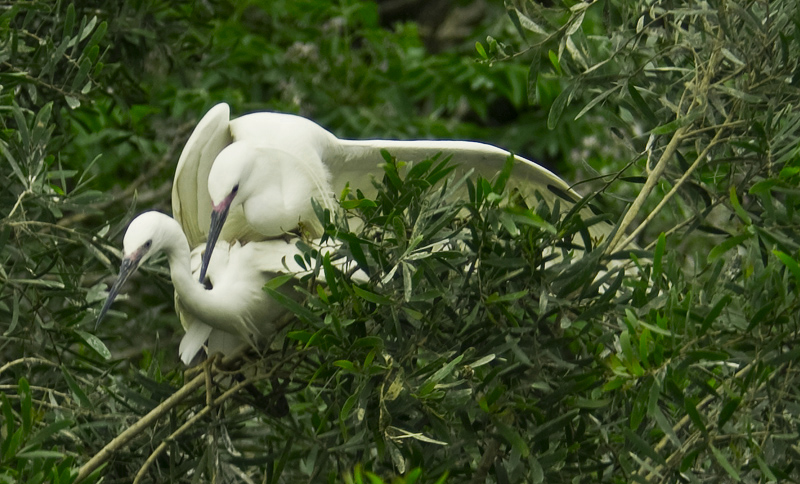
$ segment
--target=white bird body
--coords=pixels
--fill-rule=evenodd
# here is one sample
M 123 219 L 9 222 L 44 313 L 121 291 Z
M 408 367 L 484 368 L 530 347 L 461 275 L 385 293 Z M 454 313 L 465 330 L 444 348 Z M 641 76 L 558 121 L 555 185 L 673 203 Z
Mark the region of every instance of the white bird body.
M 277 239 L 242 245 L 238 242 L 221 241 L 211 260 L 207 275 L 212 288 L 207 288 L 196 279 L 200 268 L 200 256 L 205 246 L 201 243 L 192 251 L 180 225 L 168 215 L 152 211 L 141 214 L 132 221 L 127 230 L 123 242 L 124 257 L 120 277 L 110 291 L 108 299 L 100 317 L 104 314 L 124 282 L 147 258 L 160 251 L 165 253 L 169 262 L 171 278 L 176 292 L 176 308 L 186 332 L 179 349 L 181 359 L 188 365 L 208 338 L 210 352 L 217 350 L 226 352 L 242 342 L 254 342 L 275 332 L 274 322 L 286 310 L 262 289 L 265 283 L 278 274 L 292 271 L 303 272 L 294 260 L 294 255 L 301 253 L 294 244 L 282 239 Z
M 233 142 L 221 151 L 216 162 L 222 166 L 235 165 L 236 169 L 212 170 L 215 182 L 209 186 L 210 198 L 215 198 L 215 189 L 219 187 L 238 186 L 237 198 L 240 203 L 235 203 L 222 232 L 221 239 L 249 240 L 279 237 L 296 228 L 299 222 L 317 222 L 310 199 L 314 198 L 323 203 L 330 203 L 330 176 L 324 164 L 311 164 L 303 162 L 301 158 L 280 148 L 254 143 L 247 139 Z M 229 194 L 216 193 L 220 200 Z M 248 175 L 240 177 L 240 172 Z
M 376 193 L 370 179 L 383 174 L 380 166 L 384 161 L 381 151 L 386 150 L 400 160 L 414 162 L 430 158 L 438 154 L 452 156 L 459 175 L 471 170 L 490 180 L 502 169 L 511 153 L 498 147 L 478 142 L 421 140 L 409 141 L 387 140 L 341 140 L 311 120 L 295 115 L 266 112 L 253 113 L 231 120 L 229 106 L 222 102 L 209 110 L 188 140 L 180 158 L 172 200 L 182 200 L 183 184 L 198 192 L 197 204 L 174 206 L 174 210 L 185 231 L 198 242 L 207 233 L 211 255 L 218 233 L 223 240 L 262 240 L 278 236 L 294 229 L 300 224 L 310 228 L 316 227 L 317 221 L 312 209 L 311 198 L 330 206 L 347 183 L 371 197 Z M 551 205 L 557 199 L 573 203 L 582 198 L 568 184 L 548 170 L 519 156 L 514 156 L 515 162 L 507 186 L 517 190 L 528 200 L 537 192 Z M 589 231 L 598 239 L 608 233 L 610 226 L 594 225 Z M 208 187 L 200 186 L 205 173 Z
M 275 331 L 274 322 L 285 310 L 261 289 L 267 281 L 284 271 L 302 272 L 293 259 L 300 250 L 280 236 L 302 224 L 309 228 L 318 227 L 310 199 L 332 206 L 335 197 L 348 183 L 371 197 L 376 193 L 370 179 L 382 175 L 383 149 L 403 161 L 416 162 L 441 154 L 452 157 L 460 175 L 472 170 L 489 179 L 503 168 L 511 153 L 488 144 L 464 141 L 341 140 L 309 119 L 282 113 L 253 113 L 230 121 L 229 105 L 222 103 L 212 108 L 198 124 L 186 144 L 176 169 L 172 197 L 174 219 L 156 212 L 143 213 L 132 222 L 125 235 L 123 267 L 97 322 L 102 318 L 125 279 L 151 254 L 160 250 L 166 252 L 176 293 L 176 309 L 187 332 L 181 343 L 180 356 L 188 364 L 207 339 L 210 351 L 244 341 L 252 342 Z M 538 192 L 548 203 L 565 198 L 571 203 L 581 198 L 568 184 L 544 168 L 517 155 L 507 187 L 517 189 L 524 198 Z M 598 238 L 608 233 L 608 227 L 595 225 L 589 231 Z M 203 286 L 206 271 L 213 288 Z
M 453 157 L 453 163 L 458 165 L 458 172 L 463 173 L 472 170 L 489 180 L 501 170 L 511 153 L 498 147 L 479 142 L 450 140 L 356 140 L 340 139 L 311 120 L 296 115 L 268 112 L 246 114 L 229 122 L 229 129 L 233 141 L 246 140 L 264 147 L 292 153 L 303 164 L 315 171 L 330 173 L 330 188 L 337 194 L 348 184 L 370 194 L 374 194 L 371 178 L 383 174 L 380 165 L 385 162 L 380 150 L 385 150 L 401 161 L 419 161 L 441 154 Z M 549 201 L 554 201 L 556 196 L 549 187 L 555 187 L 560 193 L 570 193 L 573 203 L 582 197 L 564 181 L 545 168 L 519 156 L 514 156 L 516 163 L 511 173 L 510 186 L 523 190 L 523 195 L 530 195 L 537 189 Z M 223 159 L 221 163 L 214 162 L 217 167 L 209 171 L 214 174 L 229 170 L 235 161 Z M 268 156 L 260 159 L 264 166 L 263 170 L 273 172 Z M 209 181 L 209 188 L 218 183 L 213 175 Z M 216 105 L 207 116 L 221 105 Z M 220 118 L 217 125 L 224 126 Z M 256 217 L 249 217 L 247 221 L 253 221 Z

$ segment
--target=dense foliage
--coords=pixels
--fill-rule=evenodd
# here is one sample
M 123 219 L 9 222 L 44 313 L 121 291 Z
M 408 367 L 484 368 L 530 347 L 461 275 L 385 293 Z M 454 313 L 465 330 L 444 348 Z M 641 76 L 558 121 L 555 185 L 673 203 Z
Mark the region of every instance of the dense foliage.
M 0 4 L 0 331 L 0 482 L 11 482 L 207 482 L 799 482 L 797 341 L 800 307 L 800 159 L 798 155 L 800 12 L 793 1 L 622 1 L 483 4 L 482 20 L 444 52 L 428 54 L 414 22 L 382 26 L 379 7 L 367 1 L 118 2 L 31 2 Z M 303 262 L 311 271 L 301 279 L 278 277 L 264 288 L 287 307 L 286 328 L 267 349 L 185 369 L 176 358 L 180 330 L 164 260 L 155 260 L 126 289 L 129 298 L 95 331 L 97 311 L 119 258 L 119 234 L 134 214 L 148 208 L 168 210 L 171 179 L 178 155 L 192 127 L 209 106 L 224 99 L 238 113 L 265 109 L 301 113 L 343 136 L 389 138 L 466 138 L 487 140 L 558 168 L 602 213 L 589 219 L 573 207 L 520 199 L 505 188 L 506 172 L 491 180 L 454 178 L 447 152 L 405 170 L 388 152 L 373 200 L 354 190 L 341 196 L 339 211 L 317 211 L 329 241 L 343 244 L 337 254 L 321 255 L 309 241 Z M 591 239 L 586 225 L 615 223 L 610 237 Z M 276 289 L 294 286 L 303 295 L 295 301 Z M 344 267 L 333 260 L 341 255 L 353 263 Z

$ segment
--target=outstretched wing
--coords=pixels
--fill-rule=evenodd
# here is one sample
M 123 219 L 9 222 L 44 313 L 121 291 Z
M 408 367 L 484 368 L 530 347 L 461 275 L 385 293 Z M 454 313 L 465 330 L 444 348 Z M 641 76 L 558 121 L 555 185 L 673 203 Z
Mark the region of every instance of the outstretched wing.
M 201 120 L 189 138 L 181 154 L 175 174 L 172 193 L 173 216 L 181 225 L 191 248 L 196 247 L 206 239 L 210 224 L 211 200 L 208 191 L 208 176 L 212 165 L 220 151 L 232 141 L 230 129 L 230 107 L 225 103 L 220 103 L 211 108 Z
M 360 173 L 372 173 L 381 176 L 382 170 L 378 167 L 384 161 L 380 151 L 384 149 L 401 161 L 420 161 L 438 154 L 445 156 L 452 156 L 452 163 L 458 166 L 458 173 L 465 173 L 470 170 L 474 170 L 475 174 L 491 180 L 502 169 L 511 153 L 503 149 L 483 143 L 467 141 L 414 140 L 406 141 L 384 140 L 340 140 L 341 148 L 340 162 L 330 167 L 335 183 L 342 183 L 346 177 L 357 178 Z M 542 166 L 518 156 L 514 156 L 516 162 L 509 181 L 510 185 L 528 195 L 537 190 L 549 201 L 569 195 L 567 199 L 573 203 L 581 198 L 566 182 Z
M 384 161 L 380 151 L 384 149 L 399 160 L 413 162 L 424 160 L 438 154 L 452 157 L 452 163 L 457 166 L 456 175 L 463 175 L 473 169 L 475 174 L 491 180 L 502 170 L 511 152 L 488 144 L 466 141 L 413 140 L 407 141 L 383 140 L 338 140 L 337 155 L 325 159 L 332 176 L 332 187 L 337 194 L 348 181 L 352 188 L 360 188 L 367 196 L 376 195 L 368 177 L 373 176 L 380 178 L 383 174 L 380 166 Z M 558 200 L 563 205 L 570 206 L 583 198 L 569 184 L 545 168 L 529 160 L 515 155 L 511 175 L 506 185 L 508 189 L 515 189 L 525 200 L 532 201 L 537 193 L 551 206 Z M 599 223 L 588 228 L 594 238 L 601 240 L 608 236 L 612 228 L 611 224 Z M 582 212 L 586 219 L 594 214 L 586 207 Z M 459 195 L 466 197 L 466 189 Z

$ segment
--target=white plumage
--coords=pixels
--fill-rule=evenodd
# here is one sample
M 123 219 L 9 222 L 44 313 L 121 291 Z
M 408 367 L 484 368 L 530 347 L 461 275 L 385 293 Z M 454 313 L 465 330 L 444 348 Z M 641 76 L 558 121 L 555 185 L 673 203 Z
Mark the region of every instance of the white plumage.
M 183 220 L 184 230 L 198 241 L 207 233 L 209 247 L 205 257 L 211 256 L 218 233 L 222 240 L 244 239 L 249 240 L 277 237 L 296 228 L 298 223 L 314 228 L 316 222 L 311 203 L 312 197 L 324 204 L 332 204 L 334 194 L 340 193 L 347 183 L 370 196 L 375 194 L 370 178 L 382 174 L 380 166 L 384 161 L 380 151 L 384 149 L 400 160 L 414 162 L 440 154 L 451 156 L 459 175 L 471 170 L 489 180 L 501 170 L 511 153 L 492 145 L 466 141 L 447 141 L 347 140 L 338 138 L 311 120 L 295 115 L 265 112 L 250 114 L 231 120 L 229 106 L 223 103 L 215 106 L 205 115 L 190 138 L 181 156 L 178 171 L 196 170 L 198 179 L 208 179 L 207 189 L 194 185 L 192 174 L 186 178 L 187 188 L 176 179 L 172 200 L 184 200 L 180 193 L 197 189 L 196 204 L 181 203 L 174 213 Z M 537 191 L 550 204 L 558 198 L 572 204 L 581 198 L 567 183 L 546 169 L 516 155 L 509 185 L 528 199 Z M 589 230 L 598 238 L 608 233 L 608 226 L 594 226 Z M 195 227 L 210 227 L 207 231 Z
M 227 352 L 243 342 L 255 343 L 258 339 L 271 335 L 275 330 L 274 323 L 286 310 L 262 290 L 265 283 L 280 273 L 304 271 L 294 260 L 294 255 L 301 254 L 293 242 L 278 239 L 246 244 L 221 240 L 209 266 L 207 277 L 211 287 L 207 288 L 197 280 L 204 243 L 191 249 L 179 223 L 163 213 L 151 211 L 137 216 L 128 227 L 123 242 L 123 258 L 119 277 L 109 292 L 109 296 L 97 322 L 101 320 L 125 281 L 147 259 L 162 250 L 169 261 L 171 278 L 176 292 L 176 309 L 186 333 L 181 342 L 179 351 L 181 359 L 188 364 L 208 339 L 210 352 L 218 351 Z
M 180 358 L 188 364 L 207 340 L 210 351 L 227 350 L 243 341 L 253 342 L 274 332 L 274 322 L 285 310 L 262 290 L 264 284 L 279 273 L 303 271 L 293 260 L 299 249 L 281 237 L 301 224 L 309 228 L 318 227 L 310 199 L 333 207 L 334 197 L 347 183 L 370 196 L 376 195 L 370 178 L 381 175 L 384 149 L 401 160 L 415 162 L 441 154 L 452 157 L 459 175 L 471 171 L 490 179 L 500 171 L 512 153 L 484 143 L 461 141 L 342 140 L 309 119 L 293 115 L 267 112 L 249 114 L 230 121 L 229 105 L 222 103 L 213 107 L 199 122 L 183 150 L 175 174 L 172 197 L 174 219 L 158 212 L 146 212 L 132 221 L 124 237 L 124 257 L 119 276 L 100 315 L 99 323 L 125 280 L 154 252 L 166 252 L 176 293 L 176 308 L 186 332 L 180 346 Z M 568 184 L 544 168 L 517 155 L 508 185 L 528 199 L 537 191 L 549 204 L 559 199 L 572 203 L 581 198 Z M 608 234 L 609 225 L 595 225 L 589 231 L 598 239 Z M 212 288 L 208 290 L 201 281 L 210 281 Z

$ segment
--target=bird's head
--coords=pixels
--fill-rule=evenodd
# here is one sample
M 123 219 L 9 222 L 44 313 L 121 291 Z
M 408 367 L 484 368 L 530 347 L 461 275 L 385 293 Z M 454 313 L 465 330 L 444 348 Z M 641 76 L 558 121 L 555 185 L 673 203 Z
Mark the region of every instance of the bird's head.
M 241 192 L 247 188 L 248 176 L 252 170 L 252 165 L 256 157 L 258 148 L 246 141 L 236 141 L 225 147 L 216 157 L 209 173 L 208 188 L 214 211 L 232 207 L 242 202 L 247 194 Z
M 124 259 L 136 260 L 138 266 L 153 254 L 162 249 L 169 237 L 167 233 L 167 223 L 174 222 L 170 217 L 162 213 L 154 211 L 149 211 L 141 214 L 134 219 L 129 225 L 123 239 L 123 251 Z
M 150 211 L 137 216 L 130 224 L 123 239 L 123 256 L 118 277 L 112 286 L 105 304 L 102 309 L 96 323 L 96 328 L 103 318 L 126 281 L 138 268 L 142 263 L 155 253 L 162 249 L 168 239 L 166 223 L 173 220 L 166 215 L 158 212 Z
M 247 197 L 248 179 L 256 154 L 256 147 L 245 141 L 236 141 L 224 148 L 216 158 L 209 173 L 208 184 L 208 190 L 212 202 L 211 223 L 201 268 L 200 280 L 203 281 L 215 245 L 230 210 L 244 201 Z

